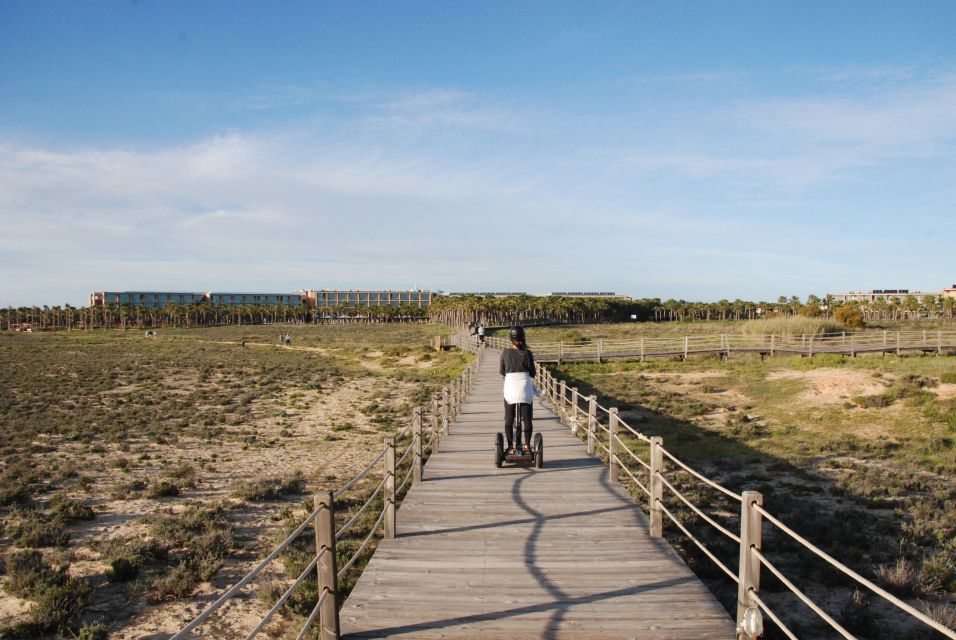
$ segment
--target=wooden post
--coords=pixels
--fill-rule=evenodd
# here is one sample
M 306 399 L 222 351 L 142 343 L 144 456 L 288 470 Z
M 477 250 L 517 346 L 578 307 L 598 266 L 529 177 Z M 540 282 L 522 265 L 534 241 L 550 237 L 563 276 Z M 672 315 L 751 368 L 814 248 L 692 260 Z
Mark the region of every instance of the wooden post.
M 412 431 L 413 445 L 413 477 L 412 482 L 417 483 L 421 482 L 423 469 L 423 443 L 422 436 L 423 432 L 422 417 L 422 411 L 420 407 L 416 407 L 413 411 L 413 427 Z
M 562 362 L 562 360 L 564 353 L 564 346 L 563 341 L 559 343 L 559 349 L 558 362 L 559 366 Z
M 314 499 L 315 508 L 319 510 L 314 521 L 316 554 L 320 555 L 316 566 L 317 578 L 317 590 L 319 597 L 328 590 L 328 594 L 319 611 L 319 627 L 321 640 L 339 640 L 339 623 L 337 602 L 337 576 L 335 538 L 334 505 L 333 492 L 317 494 Z
M 662 478 L 663 468 L 663 438 L 655 436 L 650 439 L 650 481 L 649 485 L 650 495 L 649 513 L 650 517 L 650 537 L 663 537 L 663 512 L 661 508 L 663 501 L 663 482 Z
M 617 450 L 616 442 L 618 426 L 618 408 L 614 407 L 609 410 L 609 479 L 611 483 L 616 484 L 619 482 L 618 475 L 618 463 L 616 458 Z
M 603 339 L 599 339 L 598 342 L 597 362 L 600 364 L 602 361 L 603 343 Z
M 750 606 L 750 589 L 759 594 L 760 576 L 760 561 L 752 554 L 752 549 L 761 549 L 762 533 L 762 516 L 754 509 L 753 504 L 762 505 L 762 496 L 759 492 L 751 491 L 744 491 L 742 495 L 740 547 L 739 562 L 737 613 L 738 629 L 741 629 L 745 612 Z
M 772 356 L 774 355 L 775 345 L 775 334 L 771 334 L 770 339 L 770 355 Z
M 384 494 L 383 499 L 385 512 L 383 538 L 390 539 L 395 537 L 396 529 L 395 484 L 395 437 L 391 436 L 385 439 L 386 452 L 384 460 L 384 482 Z
M 567 420 L 567 412 L 566 408 L 567 394 L 567 385 L 565 380 L 561 380 L 559 385 L 560 401 L 558 408 L 559 412 L 563 415 L 565 420 Z
M 644 337 L 641 337 L 640 342 L 640 362 L 644 362 L 645 358 L 645 346 Z
M 896 333 L 896 356 L 900 356 L 901 352 L 900 339 L 900 333 L 898 330 Z
M 814 353 L 813 352 L 813 344 L 814 336 L 812 335 L 810 336 L 809 347 L 809 357 L 813 357 Z
M 942 349 L 942 339 L 941 330 L 937 330 L 937 355 L 941 355 Z
M 570 418 L 572 433 L 576 434 L 578 429 L 578 413 L 579 391 L 578 387 L 572 387 L 571 402 L 571 416 Z
M 923 346 L 926 346 L 927 344 L 927 331 L 925 330 L 923 330 Z
M 850 351 L 851 357 L 855 357 L 855 334 L 851 334 L 850 337 Z
M 688 335 L 684 337 L 683 354 L 683 361 L 687 361 L 688 357 L 689 339 Z
M 884 352 L 888 342 L 887 339 L 887 330 L 883 330 L 883 342 Z
M 431 438 L 432 442 L 432 453 L 436 453 L 439 451 L 440 437 L 440 404 L 438 399 L 434 398 L 432 402 L 431 428 L 432 432 Z
M 593 456 L 595 453 L 595 437 L 597 417 L 597 395 L 589 395 L 588 421 L 587 454 Z

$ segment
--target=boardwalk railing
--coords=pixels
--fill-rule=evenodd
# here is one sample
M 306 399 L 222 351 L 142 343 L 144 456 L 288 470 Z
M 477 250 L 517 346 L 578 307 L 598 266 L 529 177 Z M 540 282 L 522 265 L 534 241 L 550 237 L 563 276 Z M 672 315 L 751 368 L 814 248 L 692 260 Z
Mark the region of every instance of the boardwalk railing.
M 557 378 L 546 367 L 539 367 L 535 382 L 542 395 L 552 403 L 555 411 L 573 431 L 586 439 L 588 454 L 599 453 L 609 464 L 609 478 L 612 483 L 629 482 L 647 498 L 650 533 L 652 537 L 662 537 L 665 517 L 726 575 L 738 585 L 737 608 L 738 638 L 755 638 L 762 633 L 762 614 L 772 619 L 789 639 L 798 640 L 796 636 L 760 596 L 760 581 L 762 569 L 769 571 L 801 601 L 844 638 L 855 640 L 854 636 L 797 586 L 766 557 L 762 533 L 764 522 L 771 524 L 786 536 L 859 584 L 950 639 L 956 640 L 956 632 L 931 618 L 854 571 L 800 535 L 764 508 L 762 494 L 754 491 L 734 492 L 695 470 L 666 449 L 662 437 L 649 437 L 622 421 L 617 408 L 600 406 L 595 395 L 586 396 Z M 665 492 L 677 499 L 695 516 L 739 547 L 739 558 L 736 571 L 720 560 L 665 504 Z M 675 473 L 687 474 L 697 482 L 718 492 L 733 504 L 739 515 L 739 532 L 732 531 L 692 502 L 687 493 L 676 487 Z
M 393 538 L 396 533 L 396 511 L 410 484 L 420 482 L 424 465 L 430 454 L 438 451 L 443 436 L 460 412 L 465 397 L 477 378 L 482 354 L 470 341 L 456 337 L 453 342 L 476 354 L 475 360 L 462 374 L 429 400 L 426 405 L 414 408 L 407 425 L 396 434 L 385 439 L 384 447 L 366 467 L 338 489 L 315 495 L 313 509 L 289 535 L 265 558 L 194 619 L 172 636 L 170 640 L 190 639 L 193 632 L 236 597 L 268 567 L 306 535 L 310 527 L 314 530 L 315 550 L 310 561 L 245 638 L 251 640 L 266 628 L 275 616 L 311 576 L 315 574 L 318 598 L 295 639 L 301 640 L 318 630 L 322 640 L 339 638 L 338 604 L 338 585 L 346 576 L 357 574 L 368 559 L 366 552 L 377 538 Z M 343 504 L 352 506 L 346 510 L 340 508 Z M 337 568 L 337 562 L 343 558 L 342 566 Z
M 758 353 L 762 355 L 785 354 L 811 356 L 822 354 L 844 354 L 854 356 L 861 353 L 901 353 L 905 351 L 940 352 L 956 348 L 956 331 L 864 331 L 852 333 L 845 332 L 816 335 L 762 335 L 720 334 L 688 336 L 671 338 L 599 339 L 583 342 L 535 342 L 529 344 L 539 362 L 593 360 L 600 362 L 613 359 L 644 359 L 654 357 L 681 357 L 685 359 L 694 354 L 718 354 L 729 357 L 733 353 Z M 485 342 L 493 348 L 507 348 L 511 344 L 504 338 L 488 337 Z

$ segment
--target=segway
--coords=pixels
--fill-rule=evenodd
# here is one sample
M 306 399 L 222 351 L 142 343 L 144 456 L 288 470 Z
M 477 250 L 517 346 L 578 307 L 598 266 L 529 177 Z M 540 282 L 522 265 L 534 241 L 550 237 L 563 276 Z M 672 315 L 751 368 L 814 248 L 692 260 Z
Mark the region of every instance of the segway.
M 499 432 L 495 435 L 495 466 L 501 468 L 504 463 L 515 464 L 530 464 L 539 469 L 543 467 L 544 458 L 543 453 L 543 436 L 539 433 L 535 433 L 533 439 L 533 446 L 528 454 L 522 451 L 521 442 L 522 435 L 520 410 L 515 409 L 515 453 L 511 454 L 506 453 L 504 444 L 505 438 L 503 433 Z

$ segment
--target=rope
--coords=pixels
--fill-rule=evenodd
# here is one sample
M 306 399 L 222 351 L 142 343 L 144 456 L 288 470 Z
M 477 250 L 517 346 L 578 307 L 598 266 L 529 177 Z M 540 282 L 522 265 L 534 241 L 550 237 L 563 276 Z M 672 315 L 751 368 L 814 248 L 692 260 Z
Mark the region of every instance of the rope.
M 650 438 L 634 429 L 629 425 L 622 420 L 619 419 L 619 424 L 623 427 L 630 432 L 640 440 L 645 442 L 650 443 Z
M 625 445 L 617 435 L 615 435 L 616 440 L 618 445 L 620 446 L 631 455 L 633 459 L 643 466 L 646 470 L 650 471 L 650 466 L 642 460 Z
M 400 494 L 406 487 L 413 477 L 411 470 L 406 474 L 405 479 L 396 490 L 396 495 Z
M 706 484 L 737 500 L 742 502 L 743 498 L 740 494 L 735 493 L 704 476 L 673 456 L 672 454 L 662 447 L 661 448 L 662 452 L 675 463 L 686 471 Z
M 718 523 L 694 505 L 659 472 L 658 474 L 662 481 L 680 500 L 699 516 L 710 524 L 719 531 L 739 544 L 741 541 L 740 537 L 736 535 Z
M 345 572 L 350 568 L 365 549 L 383 521 L 387 510 L 383 509 L 381 514 L 361 546 L 344 566 L 337 574 L 337 579 L 341 579 Z
M 686 527 L 678 521 L 674 515 L 664 506 L 662 502 L 658 500 L 661 509 L 686 536 L 692 541 L 726 574 L 737 583 L 739 583 L 739 578 L 706 548 L 706 546 L 690 533 Z
M 645 485 L 640 482 L 635 476 L 624 464 L 616 455 L 615 458 L 618 462 L 622 470 L 630 477 L 632 481 L 636 484 L 650 497 L 650 492 Z
M 322 553 L 328 552 L 328 548 L 324 548 L 320 554 L 316 555 L 309 565 L 305 568 L 294 582 L 282 595 L 266 615 L 246 637 L 245 640 L 251 640 L 266 626 L 273 616 L 284 604 L 295 590 L 305 579 L 311 572 L 315 568 Z
M 341 495 L 346 492 L 365 477 L 385 455 L 387 447 L 381 451 L 377 457 L 373 460 L 356 476 L 333 494 L 333 498 L 337 498 Z
M 799 640 L 786 626 L 759 597 L 754 589 L 749 589 L 749 595 L 756 603 L 760 609 L 766 613 L 778 626 L 790 640 Z
M 368 508 L 383 488 L 385 483 L 384 477 L 375 490 L 365 502 L 356 514 L 336 532 L 336 542 L 346 533 L 348 532 L 358 519 Z
M 284 550 L 291 542 L 297 538 L 314 519 L 321 510 L 326 508 L 324 504 L 313 510 L 303 523 L 291 534 L 268 556 L 248 573 L 238 582 L 230 588 L 204 611 L 174 635 L 169 640 L 182 640 L 194 629 L 200 625 L 213 613 L 254 578 Z
M 297 635 L 296 640 L 303 640 L 306 634 L 312 626 L 316 617 L 318 616 L 321 606 L 331 591 L 326 588 L 323 593 L 319 598 L 312 612 L 311 612 L 299 634 Z
M 817 605 L 778 570 L 755 546 L 751 546 L 750 551 L 761 561 L 762 565 L 768 569 L 789 588 L 791 592 L 795 595 L 842 636 L 848 640 L 856 640 L 856 638 L 842 627 L 839 623 Z
M 772 523 L 820 557 L 825 560 L 832 566 L 870 589 L 898 607 L 950 638 L 956 640 L 956 632 L 944 626 L 886 591 L 836 560 L 831 556 L 814 545 L 785 525 L 756 503 L 752 503 L 753 508 Z
M 396 467 L 400 466 L 406 459 L 415 449 L 412 447 L 408 447 L 405 452 L 395 463 Z

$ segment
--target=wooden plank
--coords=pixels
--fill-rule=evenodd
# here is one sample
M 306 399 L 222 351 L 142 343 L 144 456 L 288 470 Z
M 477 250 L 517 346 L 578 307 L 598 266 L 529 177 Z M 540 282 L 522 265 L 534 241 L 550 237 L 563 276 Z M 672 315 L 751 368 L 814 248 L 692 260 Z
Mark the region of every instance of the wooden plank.
M 502 421 L 501 380 L 497 373 L 497 352 L 488 349 L 475 385 L 437 453 L 426 463 L 422 482 L 414 484 L 397 512 L 397 538 L 383 541 L 339 613 L 344 636 L 351 638 L 631 638 L 669 640 L 733 639 L 735 628 L 728 615 L 664 540 L 649 537 L 648 520 L 623 489 L 609 483 L 607 467 L 586 453 L 585 445 L 540 400 L 535 403 L 534 428 L 544 436 L 544 469 L 536 470 L 529 466 L 493 466 L 493 441 Z

